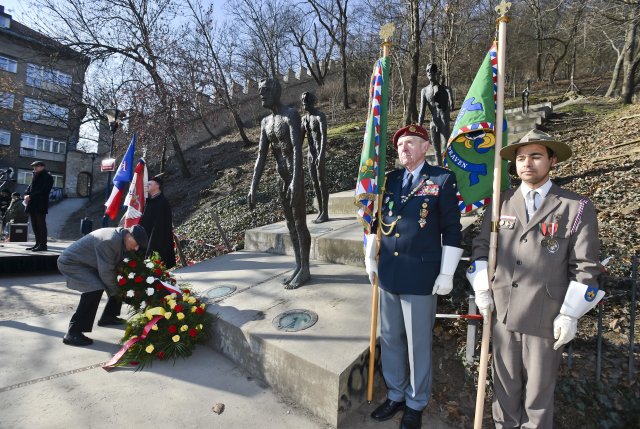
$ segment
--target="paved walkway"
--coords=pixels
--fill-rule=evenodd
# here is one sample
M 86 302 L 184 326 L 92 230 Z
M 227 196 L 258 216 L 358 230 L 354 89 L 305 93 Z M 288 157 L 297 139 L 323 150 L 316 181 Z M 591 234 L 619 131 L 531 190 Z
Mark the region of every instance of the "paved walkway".
M 69 216 L 81 209 L 87 204 L 88 200 L 87 198 L 66 198 L 49 208 L 49 212 L 47 216 L 47 221 L 48 237 L 54 239 L 60 239 L 61 232 Z M 80 229 L 80 225 L 78 225 L 78 230 Z

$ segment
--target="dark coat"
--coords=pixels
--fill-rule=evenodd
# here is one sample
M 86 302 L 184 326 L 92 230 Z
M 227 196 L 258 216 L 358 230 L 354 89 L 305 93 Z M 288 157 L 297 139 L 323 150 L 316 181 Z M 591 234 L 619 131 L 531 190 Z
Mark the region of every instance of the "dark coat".
M 67 279 L 67 288 L 83 292 L 90 292 L 105 289 L 109 296 L 115 296 L 118 291 L 116 276 L 116 267 L 123 259 L 126 252 L 124 241 L 124 236 L 129 233 L 125 228 L 101 228 L 86 235 L 65 249 L 60 255 L 57 262 L 59 271 Z
M 52 176 L 45 168 L 41 171 L 34 175 L 31 183 L 24 194 L 29 195 L 30 199 L 27 204 L 26 211 L 28 213 L 44 214 L 48 213 L 49 194 L 53 186 L 54 181 Z
M 385 191 L 382 207 L 382 231 L 378 265 L 379 277 L 379 287 L 391 293 L 398 294 L 431 295 L 434 282 L 439 273 L 443 246 L 461 247 L 461 233 L 460 214 L 456 195 L 457 191 L 456 179 L 453 173 L 446 169 L 429 165 L 425 163 L 418 182 L 413 185 L 415 192 L 404 204 L 401 200 L 401 194 L 404 169 L 395 170 L 387 175 Z M 424 226 L 419 225 L 422 218 Z M 396 221 L 395 226 L 390 226 Z
M 145 205 L 144 211 L 139 223 L 145 230 L 149 238 L 149 243 L 147 247 L 147 256 L 154 252 L 158 252 L 167 269 L 176 266 L 176 258 L 173 245 L 174 241 L 173 234 L 172 210 L 169 202 L 162 192 L 158 196 L 147 198 Z
M 11 202 L 4 216 L 4 223 L 9 223 L 12 219 L 16 223 L 26 223 L 28 220 L 28 214 L 26 214 L 22 199 L 18 199 Z

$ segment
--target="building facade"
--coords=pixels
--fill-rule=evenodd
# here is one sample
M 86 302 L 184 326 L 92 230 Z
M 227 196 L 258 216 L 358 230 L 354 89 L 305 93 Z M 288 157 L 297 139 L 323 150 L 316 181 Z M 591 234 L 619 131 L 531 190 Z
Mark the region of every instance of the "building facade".
M 36 160 L 43 160 L 54 179 L 52 198 L 63 197 L 67 180 L 67 154 L 75 151 L 79 136 L 79 128 L 86 111 L 82 103 L 82 97 L 86 70 L 89 64 L 88 58 L 23 25 L 4 12 L 4 7 L 0 5 L 0 170 L 12 168 L 14 182 L 8 185 L 11 190 L 22 193 L 31 182 L 32 174 L 31 163 Z

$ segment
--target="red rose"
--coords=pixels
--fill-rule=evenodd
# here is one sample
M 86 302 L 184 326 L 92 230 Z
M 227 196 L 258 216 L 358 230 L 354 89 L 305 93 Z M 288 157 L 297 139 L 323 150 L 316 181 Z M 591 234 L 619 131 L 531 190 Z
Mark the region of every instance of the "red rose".
M 159 291 L 163 289 L 163 287 L 160 283 L 156 283 L 155 288 L 158 292 Z
M 165 356 L 165 352 L 163 351 L 159 351 L 156 356 L 161 360 L 163 360 Z
M 176 280 L 172 278 L 171 280 L 171 284 L 174 285 L 176 284 Z
M 177 327 L 175 325 L 171 325 L 168 327 L 168 331 L 172 334 L 173 334 L 177 331 Z
M 196 337 L 198 333 L 198 331 L 196 329 L 192 328 L 190 330 L 189 328 L 188 335 L 191 337 Z
M 183 289 L 183 293 L 188 294 L 190 294 L 190 290 L 188 289 Z
M 121 278 L 118 282 L 119 285 L 122 286 L 126 284 L 127 282 L 128 281 L 124 278 Z
M 183 310 L 183 306 L 179 304 L 177 304 L 174 308 L 173 310 L 176 312 L 182 312 Z
M 137 361 L 130 361 L 129 364 L 135 366 L 139 364 L 139 362 Z
M 141 283 L 143 282 L 143 278 L 140 276 L 135 276 L 134 281 L 136 283 Z
M 135 268 L 137 265 L 137 261 L 133 260 L 131 260 L 128 262 L 128 266 L 132 268 Z
M 156 275 L 160 276 L 162 274 L 162 270 L 158 268 L 156 269 L 154 270 L 156 271 L 154 271 Z
M 196 313 L 199 315 L 202 315 L 204 311 L 204 309 L 199 307 L 196 309 Z

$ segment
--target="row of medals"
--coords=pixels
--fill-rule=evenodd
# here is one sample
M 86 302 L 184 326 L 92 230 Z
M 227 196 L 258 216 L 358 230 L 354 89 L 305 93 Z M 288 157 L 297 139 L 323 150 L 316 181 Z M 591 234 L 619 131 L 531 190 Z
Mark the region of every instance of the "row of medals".
M 547 249 L 551 253 L 555 253 L 559 248 L 558 241 L 554 237 L 557 232 L 558 226 L 558 222 L 552 223 L 540 223 L 540 229 L 543 236 L 544 237 L 541 241 L 541 246 Z M 547 238 L 547 232 L 550 235 Z
M 428 209 L 428 203 L 426 198 L 421 205 L 420 214 L 420 218 L 418 222 L 421 229 L 426 225 L 426 218 L 429 212 Z M 387 200 L 385 202 L 389 203 L 389 209 L 388 216 L 391 217 L 393 216 L 393 201 L 389 202 L 387 196 Z M 407 199 L 412 195 L 410 194 L 406 197 L 402 197 L 403 201 L 405 198 Z

